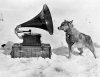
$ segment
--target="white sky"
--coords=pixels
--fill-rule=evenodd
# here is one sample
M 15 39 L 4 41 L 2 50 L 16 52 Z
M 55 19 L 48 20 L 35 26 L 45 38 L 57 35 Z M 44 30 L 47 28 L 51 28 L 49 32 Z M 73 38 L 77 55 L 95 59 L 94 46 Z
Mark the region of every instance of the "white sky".
M 64 37 L 64 32 L 60 31 L 57 30 L 57 27 L 60 26 L 61 22 L 65 19 L 70 20 L 74 20 L 73 24 L 74 24 L 77 29 L 81 32 L 91 35 L 93 41 L 100 43 L 100 26 L 99 28 L 100 24 L 99 22 L 100 20 L 100 0 L 0 0 L 0 12 L 4 13 L 3 14 L 4 20 L 4 22 L 0 22 L 0 44 L 7 42 L 7 41 L 20 42 L 19 38 L 14 34 L 14 28 L 18 25 L 29 20 L 30 19 L 34 17 L 42 10 L 43 4 L 47 4 L 51 12 L 52 17 L 54 26 L 54 35 L 52 36 L 48 34 L 49 33 L 42 30 L 41 31 L 33 29 L 36 31 L 42 32 L 42 39 L 43 43 L 48 42 L 46 43 L 50 43 L 52 47 L 57 47 L 62 45 L 62 44 L 66 45 L 66 43 Z

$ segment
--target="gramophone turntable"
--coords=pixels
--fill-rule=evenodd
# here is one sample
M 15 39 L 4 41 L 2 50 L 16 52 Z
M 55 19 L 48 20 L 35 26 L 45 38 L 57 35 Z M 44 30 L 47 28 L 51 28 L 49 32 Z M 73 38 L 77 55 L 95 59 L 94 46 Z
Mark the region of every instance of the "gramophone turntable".
M 25 27 L 29 27 L 34 28 L 32 27 L 43 29 L 49 32 L 50 35 L 54 34 L 53 33 L 53 26 L 52 19 L 48 6 L 45 4 L 43 7 L 42 11 L 35 17 L 28 21 L 19 25 L 15 28 L 15 34 L 21 39 L 23 39 L 23 42 L 21 43 L 14 43 L 13 47 L 12 48 L 11 57 L 14 58 L 20 57 L 18 58 L 25 57 L 38 57 L 40 56 L 44 58 L 51 58 L 51 53 L 52 55 L 51 48 L 50 44 L 41 43 L 41 34 L 37 33 L 32 33 L 30 28 L 28 31 L 23 31 L 19 29 Z M 22 37 L 21 35 L 20 37 L 18 33 L 23 33 Z

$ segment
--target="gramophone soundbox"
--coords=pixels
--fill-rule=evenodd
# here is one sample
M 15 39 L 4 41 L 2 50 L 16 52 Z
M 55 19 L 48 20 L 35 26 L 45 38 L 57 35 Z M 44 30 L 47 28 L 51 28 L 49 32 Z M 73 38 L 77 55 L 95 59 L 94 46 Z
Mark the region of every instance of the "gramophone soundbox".
M 25 34 L 21 37 L 23 37 L 23 41 L 22 45 L 25 46 L 37 46 L 41 45 L 41 39 L 40 41 L 41 36 L 42 35 L 37 33 L 31 34 L 33 33 L 29 34 Z
M 41 45 L 29 46 L 25 45 L 27 46 L 23 46 L 20 42 L 20 45 L 19 43 L 15 43 L 12 48 L 12 49 L 13 52 L 11 52 L 11 56 L 12 58 L 16 58 L 20 57 L 18 58 L 26 57 L 24 58 L 35 57 L 40 57 L 47 58 L 51 58 L 51 53 L 52 55 L 51 51 L 51 47 L 50 44 L 46 44 L 42 43 Z

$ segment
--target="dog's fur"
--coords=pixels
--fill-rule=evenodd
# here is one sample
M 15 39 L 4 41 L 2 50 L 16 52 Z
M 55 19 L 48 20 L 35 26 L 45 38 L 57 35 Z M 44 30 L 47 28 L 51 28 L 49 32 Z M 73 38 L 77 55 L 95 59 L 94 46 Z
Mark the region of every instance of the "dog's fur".
M 59 26 L 58 29 L 59 30 L 63 30 L 66 34 L 66 41 L 68 44 L 69 51 L 69 55 L 68 58 L 70 58 L 71 57 L 70 52 L 72 52 L 73 47 L 74 48 L 79 48 L 77 49 L 81 52 L 78 54 L 82 55 L 83 51 L 83 47 L 84 49 L 85 47 L 89 49 L 93 54 L 96 59 L 95 51 L 94 53 L 95 50 L 93 46 L 93 44 L 92 40 L 90 36 L 82 33 L 77 30 L 73 27 L 73 23 L 72 25 L 73 20 L 71 21 L 64 20 L 61 24 L 60 28 Z

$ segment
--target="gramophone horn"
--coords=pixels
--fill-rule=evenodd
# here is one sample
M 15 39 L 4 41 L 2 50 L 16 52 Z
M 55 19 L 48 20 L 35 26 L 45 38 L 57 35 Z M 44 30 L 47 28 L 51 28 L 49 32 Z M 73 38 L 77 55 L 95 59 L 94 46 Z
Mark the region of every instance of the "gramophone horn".
M 34 27 L 43 29 L 49 32 L 49 34 L 51 34 L 52 36 L 53 32 L 53 25 L 52 18 L 48 7 L 45 3 L 42 10 L 37 16 L 36 16 L 28 21 L 19 25 L 15 28 L 15 33 L 19 33 L 24 32 L 26 31 L 20 31 L 19 28 L 26 27 Z

